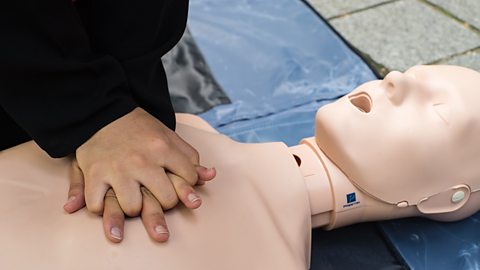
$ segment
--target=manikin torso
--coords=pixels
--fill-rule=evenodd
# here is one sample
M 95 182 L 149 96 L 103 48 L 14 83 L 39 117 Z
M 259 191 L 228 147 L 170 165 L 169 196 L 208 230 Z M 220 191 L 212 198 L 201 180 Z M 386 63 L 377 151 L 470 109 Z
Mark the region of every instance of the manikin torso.
M 332 140 L 336 127 L 325 119 L 321 109 L 317 115 L 316 138 L 305 139 L 300 145 L 289 148 L 281 143 L 255 144 L 240 144 L 218 134 L 202 120 L 194 116 L 180 115 L 177 133 L 199 151 L 203 165 L 217 167 L 216 180 L 198 189 L 204 203 L 200 209 L 190 210 L 180 207 L 168 212 L 166 217 L 172 235 L 167 243 L 159 244 L 149 239 L 139 218 L 129 219 L 125 227 L 126 239 L 120 244 L 112 244 L 104 238 L 100 218 L 83 210 L 71 215 L 64 213 L 62 207 L 68 187 L 69 160 L 65 159 L 52 160 L 32 142 L 18 146 L 0 153 L 0 243 L 0 269 L 234 269 L 308 269 L 311 227 L 334 228 L 362 221 L 388 219 L 409 216 L 423 216 L 444 220 L 457 220 L 474 213 L 480 204 L 478 192 L 470 188 L 472 182 L 455 179 L 430 186 L 423 194 L 409 191 L 408 186 L 396 194 L 389 192 L 390 184 L 384 181 L 374 185 L 360 178 L 377 169 L 367 167 L 367 171 L 358 176 L 349 161 L 349 154 L 332 147 L 338 142 Z M 345 111 L 342 104 L 364 109 L 373 101 L 357 100 L 350 95 L 339 100 L 338 107 Z M 351 95 L 364 94 L 371 98 L 368 91 L 360 89 Z M 358 163 L 364 163 L 362 157 L 355 157 Z M 415 190 L 425 187 L 416 185 Z M 340 144 L 348 145 L 352 140 Z M 331 106 L 324 111 L 332 111 Z M 354 142 L 350 148 L 358 146 Z M 457 195 L 460 190 L 464 196 Z
M 215 181 L 197 189 L 203 201 L 202 207 L 193 211 L 182 207 L 167 212 L 166 217 L 172 235 L 167 243 L 159 244 L 149 238 L 140 220 L 136 218 L 127 220 L 124 239 L 121 244 L 111 244 L 103 235 L 101 218 L 83 210 L 71 215 L 65 213 L 61 207 L 68 187 L 68 160 L 52 160 L 32 142 L 4 151 L 0 155 L 0 211 L 2 215 L 0 222 L 0 269 L 151 269 L 307 269 L 309 260 L 310 230 L 310 210 L 307 191 L 299 170 L 287 147 L 281 143 L 251 145 L 237 143 L 224 136 L 182 124 L 180 119 L 177 129 L 178 134 L 198 150 L 205 165 L 215 165 L 218 173 Z

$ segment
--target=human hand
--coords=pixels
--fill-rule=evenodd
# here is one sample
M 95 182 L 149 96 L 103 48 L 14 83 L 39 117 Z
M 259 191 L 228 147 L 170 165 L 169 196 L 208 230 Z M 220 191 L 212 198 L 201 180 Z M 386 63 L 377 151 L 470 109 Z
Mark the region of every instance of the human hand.
M 129 216 L 138 216 L 141 210 L 142 198 L 140 186 L 147 188 L 157 199 L 165 211 L 177 205 L 179 199 L 189 208 L 198 207 L 201 202 L 191 187 L 196 184 L 198 179 L 196 169 L 199 162 L 198 152 L 184 141 L 175 133 L 141 108 L 136 108 L 135 110 L 104 127 L 76 150 L 76 159 L 85 179 L 85 197 L 87 209 L 92 212 L 101 215 L 103 211 L 104 197 L 108 189 L 112 187 L 124 213 Z M 173 182 L 167 176 L 167 171 L 177 176 Z
M 158 242 L 166 242 L 170 236 L 167 224 L 165 220 L 162 207 L 158 201 L 148 189 L 141 187 L 142 201 L 141 217 L 147 232 L 152 239 Z M 110 188 L 107 192 L 104 199 L 103 220 L 103 224 L 105 236 L 111 241 L 115 243 L 121 242 L 124 237 L 124 222 L 125 218 L 124 213 L 118 201 L 114 191 Z M 68 213 L 72 213 L 84 207 L 85 206 L 84 191 L 84 180 L 82 172 L 75 160 L 73 160 L 70 178 L 69 200 L 63 207 Z M 214 178 L 216 173 L 215 169 L 209 169 L 199 166 L 196 169 L 198 176 L 198 183 L 203 183 Z M 178 178 L 178 176 L 168 173 L 167 176 L 171 179 Z

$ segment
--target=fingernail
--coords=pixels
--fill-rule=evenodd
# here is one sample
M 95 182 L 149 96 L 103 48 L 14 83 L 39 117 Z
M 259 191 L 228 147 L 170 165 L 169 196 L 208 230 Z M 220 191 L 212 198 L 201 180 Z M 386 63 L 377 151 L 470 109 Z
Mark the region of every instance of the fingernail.
M 208 173 L 212 174 L 215 173 L 216 169 L 213 167 L 208 169 Z
M 190 193 L 187 198 L 191 203 L 195 203 L 197 201 L 201 199 L 194 193 Z
M 122 239 L 121 230 L 117 227 L 112 227 L 110 233 L 111 231 L 111 236 L 116 239 L 120 240 Z
M 205 167 L 201 166 L 197 167 L 201 170 L 206 171 L 208 171 L 212 169 L 212 168 Z
M 65 206 L 69 204 L 77 198 L 74 196 L 70 196 L 72 197 L 69 197 L 67 201 L 64 205 Z
M 162 225 L 158 225 L 154 228 L 156 233 L 159 234 L 167 234 L 169 233 L 167 229 L 163 226 Z

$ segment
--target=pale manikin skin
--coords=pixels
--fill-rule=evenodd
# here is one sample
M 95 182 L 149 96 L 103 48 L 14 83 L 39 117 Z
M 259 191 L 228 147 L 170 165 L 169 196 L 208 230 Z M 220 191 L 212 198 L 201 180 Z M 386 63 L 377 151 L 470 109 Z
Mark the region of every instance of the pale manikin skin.
M 348 95 L 336 102 L 325 106 L 317 112 L 316 141 L 330 159 L 358 186 L 371 195 L 383 201 L 394 204 L 405 201 L 412 205 L 424 198 L 449 188 L 455 184 L 466 184 L 475 192 L 480 186 L 480 98 L 480 74 L 472 70 L 455 66 L 415 66 L 404 73 L 390 72 L 383 81 L 373 81 L 363 84 Z
M 255 144 L 240 144 L 216 133 L 206 123 L 194 116 L 180 116 L 177 132 L 200 152 L 203 164 L 217 167 L 217 179 L 199 191 L 204 206 L 194 211 L 183 208 L 168 212 L 166 217 L 173 234 L 168 243 L 159 244 L 149 240 L 139 219 L 128 220 L 125 228 L 127 236 L 120 245 L 111 244 L 103 237 L 101 218 L 81 211 L 69 216 L 61 211 L 68 184 L 69 160 L 52 160 L 31 142 L 0 153 L 0 237 L 0 255 L 0 269 L 231 269 L 308 269 L 311 226 L 329 229 L 357 222 L 419 215 L 442 219 L 454 220 L 463 218 L 478 210 L 480 203 L 477 187 L 480 183 L 478 164 L 480 119 L 474 104 L 480 104 L 480 74 L 464 68 L 418 66 L 405 73 L 390 73 L 384 81 L 368 82 L 338 101 L 319 110 L 317 117 L 316 138 L 305 139 L 301 145 L 288 148 L 281 143 Z M 453 203 L 449 191 L 452 187 L 467 193 L 462 201 Z M 345 194 L 356 193 L 356 204 L 346 204 Z M 296 155 L 301 162 L 299 167 L 291 155 Z M 354 96 L 361 92 L 367 93 L 361 98 Z M 365 100 L 366 94 L 371 97 L 371 103 Z

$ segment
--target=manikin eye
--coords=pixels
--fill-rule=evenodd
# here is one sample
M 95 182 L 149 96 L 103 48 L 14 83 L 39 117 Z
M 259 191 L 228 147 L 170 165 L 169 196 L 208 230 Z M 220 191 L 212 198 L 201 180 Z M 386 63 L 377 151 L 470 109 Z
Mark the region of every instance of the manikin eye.
M 450 121 L 450 108 L 447 104 L 443 103 L 438 103 L 433 105 L 433 108 L 437 115 L 448 125 L 449 125 Z

